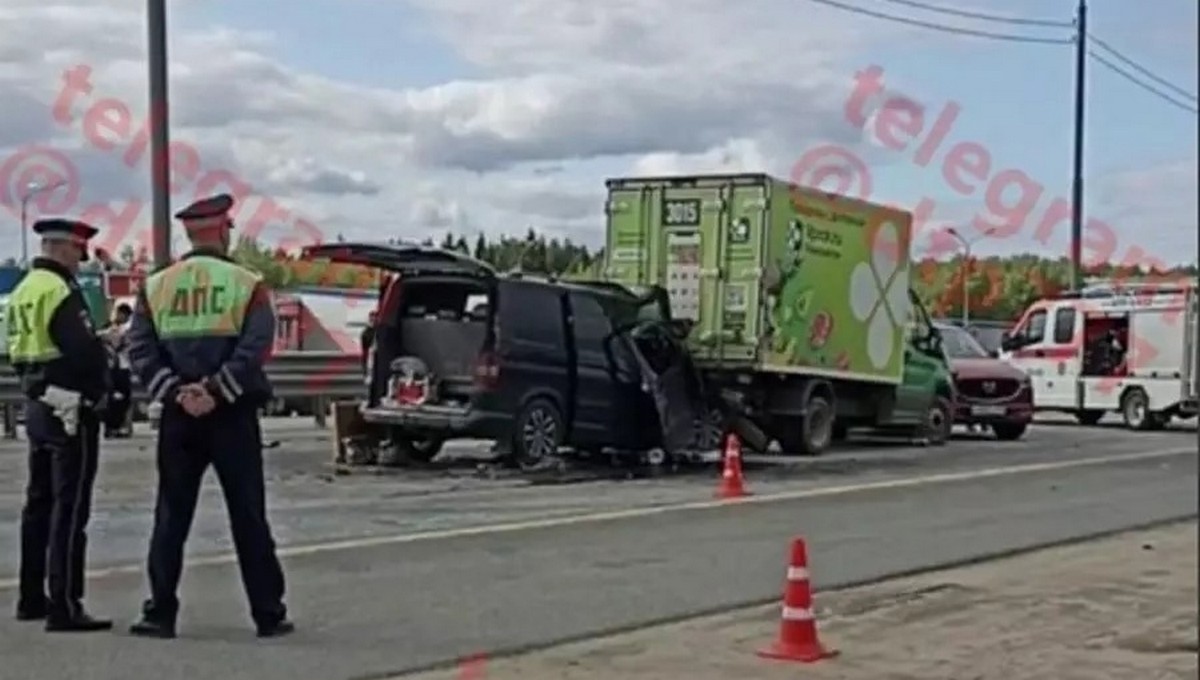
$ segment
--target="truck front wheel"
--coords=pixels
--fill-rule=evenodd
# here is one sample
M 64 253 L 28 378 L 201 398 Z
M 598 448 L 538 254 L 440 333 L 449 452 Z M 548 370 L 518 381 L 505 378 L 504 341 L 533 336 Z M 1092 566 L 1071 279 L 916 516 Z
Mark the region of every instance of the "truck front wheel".
M 940 396 L 935 397 L 926 415 L 926 420 L 922 428 L 921 436 L 932 446 L 944 446 L 950 438 L 953 422 L 953 415 L 951 403 L 947 398 Z
M 777 437 L 785 453 L 814 456 L 824 453 L 829 447 L 834 437 L 835 421 L 835 413 L 831 399 L 821 394 L 811 393 L 805 406 L 805 414 L 799 417 L 788 419 Z

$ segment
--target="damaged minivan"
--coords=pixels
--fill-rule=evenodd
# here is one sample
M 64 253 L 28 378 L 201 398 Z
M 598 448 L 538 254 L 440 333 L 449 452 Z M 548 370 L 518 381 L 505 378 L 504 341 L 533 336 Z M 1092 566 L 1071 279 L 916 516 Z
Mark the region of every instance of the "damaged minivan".
M 704 412 L 700 382 L 681 343 L 670 330 L 669 308 L 661 291 L 641 296 L 614 284 L 563 282 L 495 272 L 489 265 L 456 252 L 424 246 L 334 243 L 306 247 L 303 257 L 379 268 L 388 274 L 379 294 L 374 342 L 368 358 L 367 394 L 357 410 L 361 428 L 381 447 L 390 447 L 401 460 L 430 461 L 449 439 L 481 439 L 496 442 L 508 461 L 523 468 L 538 467 L 564 447 L 591 453 L 606 451 L 682 450 L 690 446 L 697 415 Z

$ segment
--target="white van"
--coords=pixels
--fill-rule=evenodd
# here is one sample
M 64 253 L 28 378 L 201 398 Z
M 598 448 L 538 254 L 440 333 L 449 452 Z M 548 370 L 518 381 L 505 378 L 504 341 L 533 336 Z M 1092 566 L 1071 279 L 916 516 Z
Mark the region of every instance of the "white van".
M 1084 424 L 1096 424 L 1106 412 L 1118 411 L 1131 429 L 1160 429 L 1174 417 L 1191 418 L 1197 415 L 1197 373 L 1200 366 L 1200 319 L 1195 282 L 1175 285 L 1106 286 L 1038 301 L 1031 305 L 1003 342 L 1001 357 L 1031 376 L 1035 410 L 1073 413 Z

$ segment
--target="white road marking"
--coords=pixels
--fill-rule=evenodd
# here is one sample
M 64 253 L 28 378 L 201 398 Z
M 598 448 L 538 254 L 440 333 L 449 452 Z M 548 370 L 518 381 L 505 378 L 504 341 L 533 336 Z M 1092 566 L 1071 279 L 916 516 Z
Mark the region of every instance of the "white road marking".
M 505 523 L 480 525 L 439 530 L 348 539 L 279 548 L 277 552 L 281 559 L 384 546 L 485 535 L 509 533 L 631 519 L 670 513 L 706 510 L 737 505 L 752 505 L 845 495 L 849 494 L 991 478 L 1172 457 L 1196 452 L 1185 448 L 1171 448 L 1139 453 L 1102 456 L 1061 461 L 1016 465 L 812 489 L 785 491 L 726 500 L 716 499 Z M 145 569 L 143 562 L 91 570 L 86 574 L 90 580 L 140 573 Z M 186 559 L 185 564 L 187 568 L 236 564 L 236 553 L 227 553 Z M 16 578 L 0 579 L 0 590 L 14 589 L 20 585 Z

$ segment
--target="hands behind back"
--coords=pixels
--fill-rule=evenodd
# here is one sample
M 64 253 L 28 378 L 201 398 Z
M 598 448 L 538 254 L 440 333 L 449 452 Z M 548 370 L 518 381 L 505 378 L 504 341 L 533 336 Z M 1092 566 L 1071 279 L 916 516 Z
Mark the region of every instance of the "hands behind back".
M 208 414 L 215 408 L 216 404 L 214 399 L 202 383 L 191 383 L 180 388 L 175 401 L 190 415 L 194 417 L 200 417 Z

